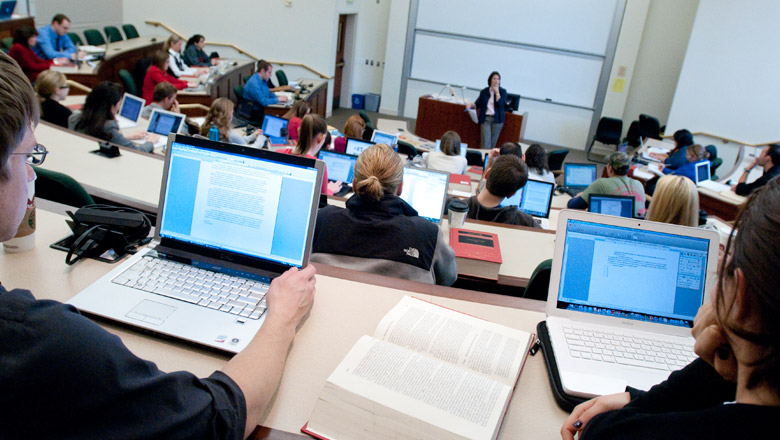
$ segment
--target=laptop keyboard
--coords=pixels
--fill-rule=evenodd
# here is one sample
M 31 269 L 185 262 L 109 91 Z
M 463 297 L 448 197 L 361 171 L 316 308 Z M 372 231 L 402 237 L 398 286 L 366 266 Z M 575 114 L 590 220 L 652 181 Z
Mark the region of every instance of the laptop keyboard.
M 111 282 L 149 292 L 250 319 L 259 319 L 266 310 L 265 295 L 270 285 L 265 283 L 215 272 L 168 260 L 146 256 L 114 278 Z
M 614 364 L 629 365 L 659 370 L 672 371 L 682 368 L 694 360 L 696 356 L 693 351 L 693 340 L 689 344 L 684 341 L 674 341 L 660 338 L 640 337 L 613 332 L 564 326 L 563 331 L 570 355 L 575 358 L 579 358 Z

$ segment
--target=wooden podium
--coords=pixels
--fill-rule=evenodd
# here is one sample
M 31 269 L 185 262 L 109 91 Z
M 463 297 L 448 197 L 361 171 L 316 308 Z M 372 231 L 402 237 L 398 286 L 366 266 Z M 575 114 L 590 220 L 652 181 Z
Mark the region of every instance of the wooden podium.
M 461 142 L 469 144 L 469 148 L 479 149 L 481 142 L 480 127 L 472 121 L 464 105 L 434 99 L 429 95 L 419 97 L 418 111 L 415 134 L 420 137 L 432 140 L 440 139 L 446 131 L 452 130 L 460 134 Z M 496 147 L 500 147 L 504 142 L 517 142 L 523 140 L 528 113 L 514 114 L 506 112 L 505 119 Z

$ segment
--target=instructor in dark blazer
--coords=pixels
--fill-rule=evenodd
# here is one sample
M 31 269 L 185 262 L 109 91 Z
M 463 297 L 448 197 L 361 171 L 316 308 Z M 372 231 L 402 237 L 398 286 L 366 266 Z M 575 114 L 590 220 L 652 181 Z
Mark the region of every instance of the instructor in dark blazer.
M 481 137 L 481 148 L 486 149 L 491 149 L 496 147 L 497 141 L 504 122 L 507 91 L 500 87 L 501 78 L 499 73 L 495 71 L 489 75 L 488 82 L 488 86 L 481 91 L 479 96 L 472 108 L 476 107 L 478 111 L 478 121 L 480 125 Z

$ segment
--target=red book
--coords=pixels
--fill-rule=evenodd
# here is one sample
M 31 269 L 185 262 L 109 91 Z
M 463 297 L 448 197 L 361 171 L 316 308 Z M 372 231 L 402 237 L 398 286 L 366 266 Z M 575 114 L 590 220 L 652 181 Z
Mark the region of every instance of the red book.
M 459 274 L 489 279 L 497 280 L 500 267 L 502 260 L 498 237 L 497 234 L 456 228 L 451 228 L 450 233 L 450 245 L 455 253 Z
M 457 190 L 471 193 L 471 177 L 467 175 L 463 174 L 450 174 L 449 183 L 448 187 L 449 191 Z

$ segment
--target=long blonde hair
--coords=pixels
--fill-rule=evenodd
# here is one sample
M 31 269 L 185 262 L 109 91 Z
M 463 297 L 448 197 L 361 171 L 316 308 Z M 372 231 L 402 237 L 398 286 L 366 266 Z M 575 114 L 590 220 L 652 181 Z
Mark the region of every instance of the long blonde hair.
M 699 214 L 699 198 L 695 184 L 688 177 L 667 175 L 659 179 L 648 211 L 647 220 L 693 227 L 698 226 Z
M 200 131 L 200 135 L 207 136 L 212 125 L 215 125 L 218 129 L 221 141 L 228 141 L 228 134 L 230 130 L 231 116 L 233 112 L 234 106 L 233 102 L 228 99 L 223 97 L 224 98 L 217 98 L 212 104 L 208 112 L 205 120 L 201 126 Z
M 65 86 L 67 83 L 67 78 L 63 73 L 52 70 L 45 70 L 38 75 L 35 86 L 35 90 L 38 94 L 38 98 L 41 103 L 58 91 L 59 88 Z
M 379 200 L 387 194 L 394 194 L 403 181 L 403 164 L 397 153 L 386 144 L 375 144 L 366 149 L 359 155 L 354 168 L 353 188 L 355 193 L 363 196 L 367 196 Z

